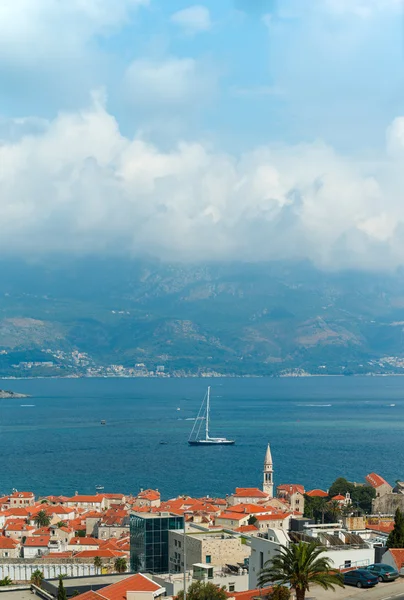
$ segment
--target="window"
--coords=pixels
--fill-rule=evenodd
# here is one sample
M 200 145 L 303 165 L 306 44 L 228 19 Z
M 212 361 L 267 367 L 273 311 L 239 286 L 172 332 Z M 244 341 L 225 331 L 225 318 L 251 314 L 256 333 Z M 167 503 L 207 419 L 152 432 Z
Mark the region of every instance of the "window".
M 178 541 L 178 547 L 181 548 L 181 541 Z
M 177 547 L 178 543 L 176 539 L 174 542 L 175 547 Z
M 205 559 L 205 563 L 208 564 L 212 563 L 211 562 L 211 555 L 206 555 Z
M 344 567 L 345 568 L 350 568 L 351 566 L 351 561 L 349 560 L 345 560 Z
M 233 583 L 229 583 L 229 592 L 234 592 L 235 590 L 235 584 Z
M 260 569 L 263 569 L 264 565 L 264 553 L 262 552 L 260 552 Z
M 8 557 L 9 556 L 9 552 L 4 552 L 4 557 Z

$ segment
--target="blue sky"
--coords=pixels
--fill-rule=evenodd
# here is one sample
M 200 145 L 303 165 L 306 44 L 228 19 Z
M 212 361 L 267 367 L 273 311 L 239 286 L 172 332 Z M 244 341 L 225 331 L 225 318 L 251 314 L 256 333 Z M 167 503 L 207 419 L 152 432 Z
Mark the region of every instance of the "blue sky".
M 108 251 L 117 245 L 130 254 L 145 251 L 181 259 L 208 257 L 289 258 L 301 253 L 323 265 L 359 265 L 369 268 L 375 263 L 401 264 L 404 258 L 401 236 L 401 182 L 404 100 L 404 10 L 402 0 L 209 0 L 197 2 L 178 0 L 3 0 L 0 9 L 0 134 L 1 138 L 0 207 L 5 236 L 11 224 L 22 232 L 15 246 L 26 251 L 64 250 L 70 252 Z M 335 214 L 333 230 L 328 224 L 329 213 Z M 168 222 L 173 230 L 172 237 L 165 230 Z

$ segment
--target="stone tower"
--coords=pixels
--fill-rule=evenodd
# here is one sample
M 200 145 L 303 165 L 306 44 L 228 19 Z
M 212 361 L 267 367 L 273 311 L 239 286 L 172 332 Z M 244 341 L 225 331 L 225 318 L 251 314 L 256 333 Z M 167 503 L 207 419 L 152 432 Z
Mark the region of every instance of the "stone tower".
M 269 442 L 267 448 L 264 462 L 263 479 L 263 491 L 268 494 L 272 499 L 273 495 L 273 464 L 271 452 L 270 447 Z

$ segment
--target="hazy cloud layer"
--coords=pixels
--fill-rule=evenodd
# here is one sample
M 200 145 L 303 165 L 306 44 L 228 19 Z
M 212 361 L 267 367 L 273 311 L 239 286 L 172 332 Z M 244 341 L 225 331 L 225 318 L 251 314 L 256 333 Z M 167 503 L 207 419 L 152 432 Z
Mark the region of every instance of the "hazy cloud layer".
M 0 145 L 0 249 L 30 254 L 50 251 L 151 253 L 164 259 L 258 259 L 308 257 L 319 264 L 332 267 L 350 265 L 378 268 L 404 262 L 404 207 L 401 184 L 404 167 L 404 118 L 397 119 L 389 128 L 387 153 L 377 163 L 364 164 L 336 154 L 333 149 L 321 143 L 291 146 L 262 147 L 238 157 L 220 153 L 200 143 L 180 143 L 169 150 L 163 150 L 140 139 L 127 139 L 120 132 L 115 118 L 106 111 L 102 99 L 95 96 L 93 105 L 86 111 L 62 114 L 34 133 Z
M 210 30 L 212 24 L 209 11 L 205 6 L 199 5 L 194 5 L 177 12 L 172 15 L 171 20 L 172 22 L 183 29 L 185 33 L 191 35 Z

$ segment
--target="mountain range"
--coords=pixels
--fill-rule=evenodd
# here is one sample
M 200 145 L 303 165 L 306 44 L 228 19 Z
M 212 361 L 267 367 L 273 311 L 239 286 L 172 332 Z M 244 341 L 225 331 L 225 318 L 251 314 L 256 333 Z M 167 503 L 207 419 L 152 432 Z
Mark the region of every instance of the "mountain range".
M 71 259 L 55 257 L 39 260 L 2 259 L 0 267 L 0 376 L 17 376 L 29 374 L 84 374 L 89 366 L 106 367 L 112 364 L 129 368 L 141 363 L 152 369 L 161 364 L 171 374 L 297 375 L 309 372 L 313 374 L 404 373 L 404 272 L 380 273 L 350 271 L 325 272 L 308 263 L 246 263 L 168 264 L 146 258 L 130 260 L 117 257 L 101 258 L 92 257 Z M 72 352 L 85 356 L 72 362 Z

